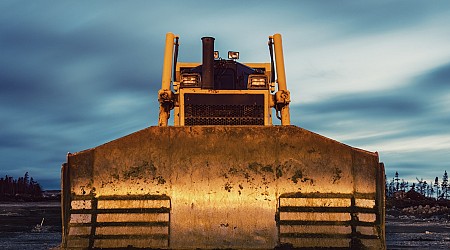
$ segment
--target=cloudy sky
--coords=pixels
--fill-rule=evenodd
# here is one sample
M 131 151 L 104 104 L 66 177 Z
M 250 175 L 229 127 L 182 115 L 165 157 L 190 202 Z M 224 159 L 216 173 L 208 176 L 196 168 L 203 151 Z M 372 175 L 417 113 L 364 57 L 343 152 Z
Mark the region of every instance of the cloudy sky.
M 22 176 L 26 170 L 47 189 L 59 188 L 60 168 L 68 152 L 75 152 L 96 146 L 157 123 L 158 106 L 156 93 L 160 86 L 165 33 L 170 31 L 180 36 L 180 48 L 179 61 L 201 62 L 201 36 L 212 36 L 216 38 L 216 49 L 224 54 L 229 50 L 241 51 L 241 62 L 266 62 L 270 60 L 267 45 L 268 36 L 280 32 L 283 36 L 287 83 L 292 95 L 291 118 L 293 124 L 353 146 L 380 153 L 381 160 L 385 162 L 388 178 L 398 171 L 403 179 L 413 181 L 416 177 L 431 181 L 450 167 L 450 1 L 179 1 L 12 1 L 2 0 L 0 7 L 0 175 Z

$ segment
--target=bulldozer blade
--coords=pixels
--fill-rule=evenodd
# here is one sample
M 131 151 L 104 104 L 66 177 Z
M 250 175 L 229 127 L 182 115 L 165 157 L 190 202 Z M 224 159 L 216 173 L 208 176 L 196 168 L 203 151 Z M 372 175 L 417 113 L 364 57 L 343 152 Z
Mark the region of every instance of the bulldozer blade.
M 223 248 L 256 249 L 291 248 L 327 248 L 385 249 L 384 200 L 384 165 L 379 163 L 378 154 L 351 147 L 333 140 L 295 126 L 197 126 L 193 127 L 150 127 L 91 149 L 69 155 L 62 169 L 63 248 L 124 248 L 211 249 Z

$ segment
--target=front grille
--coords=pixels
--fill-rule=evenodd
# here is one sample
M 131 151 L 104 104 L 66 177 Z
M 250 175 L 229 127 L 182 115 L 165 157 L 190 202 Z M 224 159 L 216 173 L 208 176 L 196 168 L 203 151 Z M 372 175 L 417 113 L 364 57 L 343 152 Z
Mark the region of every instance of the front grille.
M 169 196 L 163 195 L 147 195 L 105 196 L 95 197 L 91 195 L 83 195 L 79 196 L 71 196 L 70 206 L 68 210 L 69 215 L 66 217 L 68 221 L 64 237 L 64 246 L 68 248 L 99 249 L 107 249 L 118 248 L 122 249 L 135 248 L 147 248 L 157 249 L 170 247 L 170 228 L 171 200 Z
M 264 125 L 264 95 L 260 94 L 185 94 L 185 104 L 184 109 L 185 125 L 187 126 L 204 125 Z
M 376 202 L 376 194 L 372 193 L 356 193 L 352 194 L 332 193 L 290 193 L 282 194 L 279 198 L 276 219 L 278 230 L 278 235 L 280 243 L 286 245 L 292 245 L 292 247 L 319 248 L 324 248 L 333 246 L 333 249 L 361 249 L 361 245 L 374 246 L 379 242 L 382 236 L 380 230 L 381 222 L 379 209 Z

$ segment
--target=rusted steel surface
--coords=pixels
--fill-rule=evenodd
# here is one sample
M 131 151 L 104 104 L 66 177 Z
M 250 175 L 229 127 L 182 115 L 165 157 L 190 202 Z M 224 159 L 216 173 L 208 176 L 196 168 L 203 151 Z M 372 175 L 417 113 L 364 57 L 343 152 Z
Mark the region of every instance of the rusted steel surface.
M 384 173 L 377 154 L 354 148 L 295 126 L 245 127 L 234 126 L 230 127 L 218 126 L 214 127 L 150 127 L 92 149 L 69 155 L 67 164 L 63 169 L 63 218 L 64 224 L 63 246 L 106 247 L 137 247 L 182 249 L 191 248 L 273 248 L 279 246 L 310 247 L 330 247 L 334 246 L 351 247 L 365 246 L 376 249 L 384 248 L 384 210 L 380 205 L 384 204 L 382 189 Z M 80 234 L 79 227 L 86 231 Z

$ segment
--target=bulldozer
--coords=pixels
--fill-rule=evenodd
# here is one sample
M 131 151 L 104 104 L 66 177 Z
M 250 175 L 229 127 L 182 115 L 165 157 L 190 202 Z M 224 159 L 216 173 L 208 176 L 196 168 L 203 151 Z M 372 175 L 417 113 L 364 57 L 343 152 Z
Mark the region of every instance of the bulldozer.
M 167 32 L 165 46 L 161 88 L 158 93 L 159 107 L 158 125 L 149 127 L 96 147 L 67 155 L 67 161 L 62 166 L 62 249 L 300 249 L 340 248 L 345 249 L 385 249 L 385 182 L 384 165 L 380 162 L 378 153 L 358 149 L 290 124 L 290 93 L 287 88 L 281 34 L 269 36 L 270 63 L 240 63 L 238 51 L 228 51 L 228 59 L 223 59 L 214 49 L 215 37 L 202 37 L 202 63 L 178 62 L 179 36 Z M 273 125 L 272 115 L 281 120 L 280 125 Z M 173 115 L 173 125 L 168 124 Z

